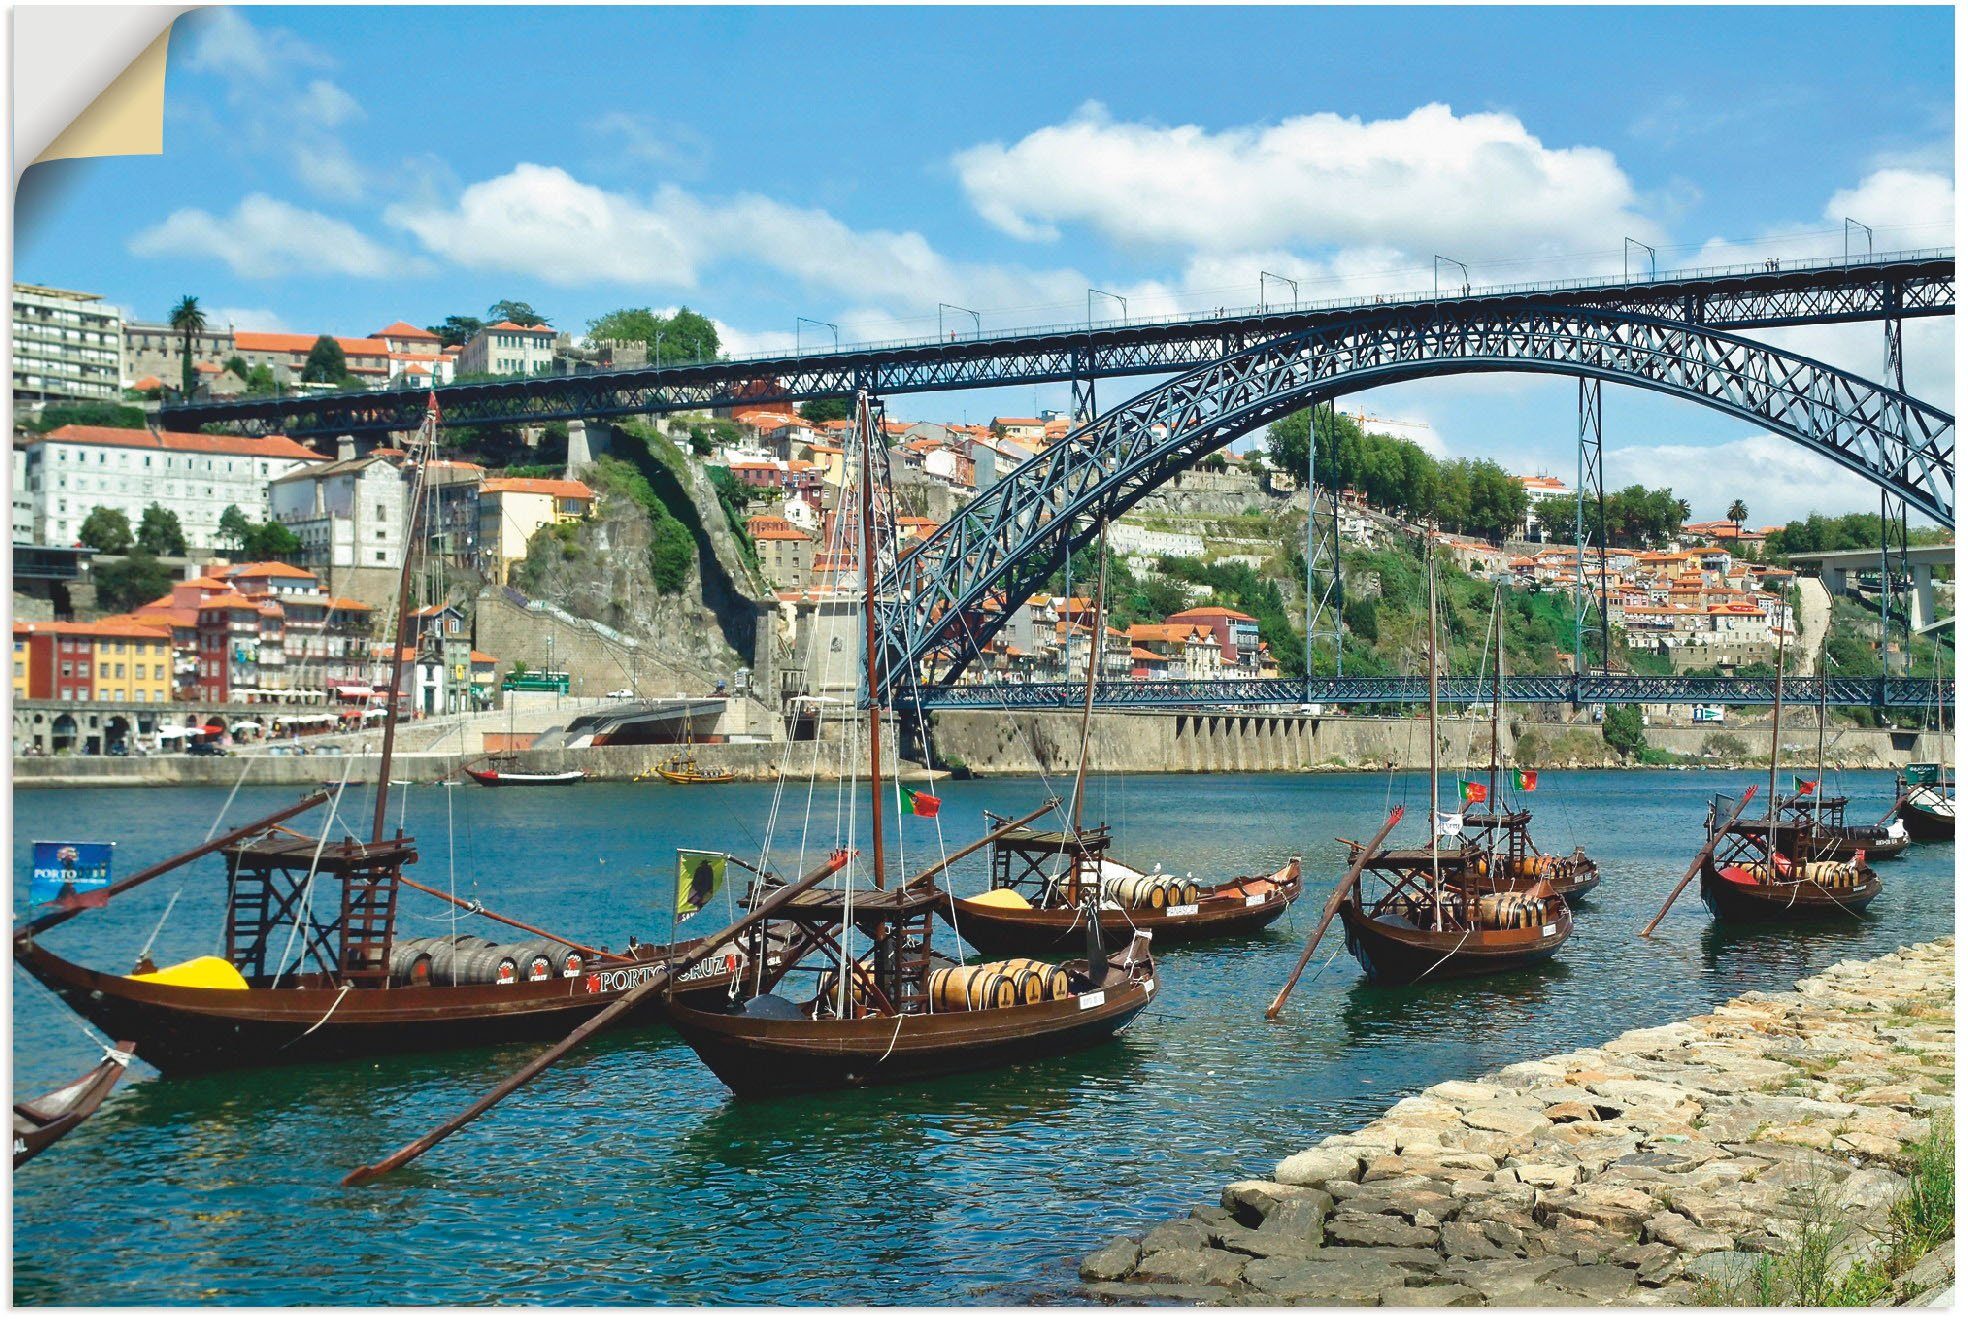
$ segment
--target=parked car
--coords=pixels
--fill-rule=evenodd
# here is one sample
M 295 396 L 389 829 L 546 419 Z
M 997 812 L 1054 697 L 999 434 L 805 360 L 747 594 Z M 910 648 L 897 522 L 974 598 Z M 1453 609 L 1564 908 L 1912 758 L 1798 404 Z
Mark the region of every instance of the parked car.
M 608 692 L 606 695 L 609 699 L 633 699 L 635 695 L 634 691 L 629 688 L 620 688 Z
M 187 747 L 187 754 L 194 756 L 226 756 L 231 754 L 229 750 L 213 742 L 194 742 Z
M 107 749 L 107 754 L 111 756 L 125 757 L 130 755 L 130 749 L 127 743 L 119 740 L 110 744 Z

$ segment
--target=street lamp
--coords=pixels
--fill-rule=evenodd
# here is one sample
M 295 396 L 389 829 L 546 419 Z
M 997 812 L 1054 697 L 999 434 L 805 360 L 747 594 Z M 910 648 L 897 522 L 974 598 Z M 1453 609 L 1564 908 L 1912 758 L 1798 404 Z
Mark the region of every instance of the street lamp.
M 981 338 L 981 316 L 974 310 L 952 304 L 938 303 L 938 337 L 940 342 L 944 337 L 943 328 L 943 313 L 945 309 L 963 313 L 973 318 L 975 329 L 975 334 Z
M 1649 258 L 1648 267 L 1648 276 L 1650 280 L 1657 276 L 1657 254 L 1655 248 L 1632 238 L 1623 238 L 1622 260 L 1623 268 L 1623 279 L 1630 279 L 1627 263 L 1631 248 L 1638 247 L 1647 252 Z
M 1873 252 L 1873 231 L 1870 227 L 1849 217 L 1843 219 L 1844 258 L 1848 263 L 1851 257 L 1850 244 L 1850 231 L 1855 227 L 1864 231 L 1866 238 L 1866 254 L 1869 259 Z
M 1465 296 L 1470 288 L 1470 276 L 1468 267 L 1463 262 L 1437 254 L 1433 259 L 1434 265 L 1435 296 L 1439 297 L 1440 293 L 1439 271 L 1441 265 L 1446 262 L 1459 268 L 1463 274 L 1463 287 Z
M 796 332 L 795 352 L 796 356 L 804 354 L 800 339 L 801 327 L 807 325 L 828 329 L 832 335 L 834 352 L 839 352 L 839 326 L 834 323 L 802 317 L 796 317 Z
M 1299 300 L 1299 286 L 1296 280 L 1266 271 L 1260 271 L 1260 295 L 1259 310 L 1262 314 L 1266 308 L 1265 294 L 1267 281 L 1274 279 L 1289 285 L 1292 291 L 1292 303 L 1295 308 Z
M 1087 292 L 1087 323 L 1091 326 L 1093 322 L 1093 299 L 1097 295 L 1111 299 L 1120 304 L 1121 310 L 1121 320 L 1125 323 L 1128 318 L 1128 306 L 1126 297 L 1106 291 L 1090 288 Z

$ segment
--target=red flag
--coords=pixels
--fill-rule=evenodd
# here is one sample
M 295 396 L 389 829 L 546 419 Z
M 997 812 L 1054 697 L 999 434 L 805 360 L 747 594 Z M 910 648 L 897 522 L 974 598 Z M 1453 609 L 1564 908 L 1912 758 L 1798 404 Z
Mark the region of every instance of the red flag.
M 910 792 L 905 795 L 910 813 L 922 817 L 935 817 L 941 805 L 940 799 L 925 792 Z

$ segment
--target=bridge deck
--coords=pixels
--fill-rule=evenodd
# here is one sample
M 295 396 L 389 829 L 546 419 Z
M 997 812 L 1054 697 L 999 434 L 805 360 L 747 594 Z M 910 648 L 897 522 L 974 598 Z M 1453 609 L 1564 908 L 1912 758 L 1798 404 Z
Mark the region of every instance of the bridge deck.
M 1198 709 L 1235 706 L 1263 707 L 1417 705 L 1429 700 L 1425 676 L 1190 680 L 1104 682 L 1095 686 L 1094 705 L 1106 709 Z M 1724 706 L 1768 706 L 1773 701 L 1775 681 L 1767 678 L 1694 678 L 1617 675 L 1509 676 L 1503 681 L 1505 704 L 1670 704 Z M 922 688 L 919 705 L 926 710 L 1074 710 L 1084 701 L 1084 685 L 1072 682 L 960 684 Z M 1831 678 L 1827 700 L 1830 705 L 1932 709 L 1937 694 L 1931 678 Z M 1461 676 L 1440 683 L 1440 701 L 1456 704 L 1486 704 L 1492 697 L 1492 681 Z M 1791 677 L 1784 682 L 1784 700 L 1803 706 L 1819 701 L 1819 679 Z M 1955 700 L 1952 680 L 1941 683 L 1940 700 L 1951 709 Z

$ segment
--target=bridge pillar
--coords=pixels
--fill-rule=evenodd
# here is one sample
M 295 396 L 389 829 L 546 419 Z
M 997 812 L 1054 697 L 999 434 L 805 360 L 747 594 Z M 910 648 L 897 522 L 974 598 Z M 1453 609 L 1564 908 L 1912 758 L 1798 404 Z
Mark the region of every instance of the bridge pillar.
M 567 424 L 568 438 L 565 475 L 569 480 L 574 479 L 578 473 L 592 462 L 588 439 L 587 422 L 577 418 Z
M 1909 600 L 1909 627 L 1912 632 L 1918 632 L 1933 622 L 1935 614 L 1932 565 L 1921 563 L 1911 566 L 1913 582 Z

